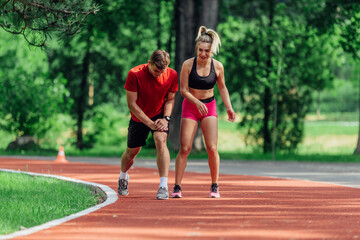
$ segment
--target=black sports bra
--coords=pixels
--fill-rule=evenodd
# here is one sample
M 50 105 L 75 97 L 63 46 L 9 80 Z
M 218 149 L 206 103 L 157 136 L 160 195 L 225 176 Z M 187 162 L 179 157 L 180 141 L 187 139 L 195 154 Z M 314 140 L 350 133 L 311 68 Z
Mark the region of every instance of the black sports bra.
M 197 74 L 196 66 L 197 64 L 196 63 L 197 57 L 195 57 L 191 71 L 189 75 L 189 87 L 196 89 L 206 90 L 207 89 L 212 89 L 214 86 L 217 80 L 217 76 L 215 70 L 214 64 L 213 63 L 213 59 L 211 59 L 211 67 L 209 75 L 204 77 Z

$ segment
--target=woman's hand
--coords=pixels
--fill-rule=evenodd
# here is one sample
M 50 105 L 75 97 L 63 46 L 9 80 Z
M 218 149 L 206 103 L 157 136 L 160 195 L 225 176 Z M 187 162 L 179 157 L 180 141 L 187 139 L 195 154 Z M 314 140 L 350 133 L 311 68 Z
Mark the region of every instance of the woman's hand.
M 236 118 L 236 114 L 233 109 L 228 109 L 227 111 L 228 117 L 228 121 L 233 122 L 234 122 Z
M 200 114 L 203 116 L 207 115 L 208 113 L 208 109 L 207 107 L 203 102 L 199 101 L 198 102 L 196 105 Z

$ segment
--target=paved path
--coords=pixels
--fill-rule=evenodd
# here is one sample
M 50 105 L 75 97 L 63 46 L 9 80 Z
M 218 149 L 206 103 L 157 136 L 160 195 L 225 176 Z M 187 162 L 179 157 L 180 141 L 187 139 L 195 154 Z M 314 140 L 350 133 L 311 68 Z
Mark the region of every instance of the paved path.
M 209 199 L 209 173 L 186 172 L 183 184 L 183 198 L 163 201 L 154 200 L 159 182 L 157 172 L 154 168 L 154 160 L 138 160 L 130 172 L 131 179 L 129 185 L 130 195 L 126 197 L 119 197 L 118 201 L 99 210 L 57 226 L 18 239 L 62 239 L 226 239 L 360 239 L 360 193 L 358 177 L 359 165 L 354 164 L 336 165 L 257 162 L 222 162 L 220 180 L 221 199 Z M 11 169 L 59 175 L 102 184 L 116 190 L 119 171 L 119 159 L 78 159 L 68 158 L 71 162 L 67 164 L 60 164 L 42 158 L 38 160 L 30 159 L 0 158 L 0 168 Z M 188 170 L 208 172 L 206 161 L 190 161 Z M 303 178 L 309 180 L 315 177 L 320 182 L 286 179 L 290 177 Z M 170 171 L 170 183 L 174 178 L 174 172 Z M 340 186 L 324 182 L 331 182 L 353 187 Z

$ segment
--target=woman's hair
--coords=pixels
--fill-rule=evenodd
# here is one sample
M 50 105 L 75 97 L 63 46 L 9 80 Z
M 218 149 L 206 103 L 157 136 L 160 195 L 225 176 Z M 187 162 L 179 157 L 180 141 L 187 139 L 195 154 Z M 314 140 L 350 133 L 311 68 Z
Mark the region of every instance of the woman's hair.
M 162 70 L 166 68 L 170 63 L 170 57 L 168 53 L 166 51 L 159 49 L 160 50 L 155 50 L 150 57 L 150 63 L 155 65 L 157 68 Z
M 216 55 L 219 51 L 219 47 L 221 46 L 221 42 L 219 37 L 217 33 L 213 30 L 212 29 L 208 29 L 204 26 L 201 26 L 198 31 L 198 34 L 195 40 L 196 42 L 196 51 L 198 47 L 198 44 L 201 42 L 210 43 L 211 45 L 211 52 Z

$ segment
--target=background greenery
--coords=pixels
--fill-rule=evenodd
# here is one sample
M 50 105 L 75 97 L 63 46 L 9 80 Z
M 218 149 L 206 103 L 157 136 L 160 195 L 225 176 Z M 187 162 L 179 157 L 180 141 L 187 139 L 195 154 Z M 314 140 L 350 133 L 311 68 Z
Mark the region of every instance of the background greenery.
M 222 39 L 222 47 L 217 58 L 225 67 L 226 83 L 231 95 L 232 104 L 238 115 L 237 123 L 225 122 L 225 110 L 219 94 L 215 88 L 219 112 L 219 150 L 223 157 L 233 159 L 264 159 L 273 158 L 309 159 L 333 156 L 346 156 L 354 162 L 360 159 L 352 155 L 357 147 L 359 127 L 358 121 L 360 68 L 358 26 L 360 15 L 360 4 L 355 1 L 345 1 L 321 0 L 316 2 L 308 0 L 296 1 L 290 0 L 244 1 L 227 0 L 219 2 L 217 9 L 206 12 L 208 16 L 218 20 L 214 26 Z M 31 48 L 25 39 L 0 30 L 0 154 L 48 154 L 55 155 L 60 145 L 64 145 L 67 155 L 120 156 L 126 145 L 126 138 L 129 115 L 123 88 L 129 68 L 146 62 L 154 49 L 162 48 L 171 53 L 171 67 L 179 71 L 178 56 L 183 53 L 178 38 L 179 24 L 183 21 L 178 7 L 192 9 L 194 21 L 199 24 L 207 5 L 206 1 L 179 1 L 175 0 L 147 1 L 142 0 L 122 1 L 99 0 L 93 1 L 99 8 L 97 14 L 88 16 L 80 32 L 67 41 L 59 41 L 58 35 L 54 34 L 52 39 L 46 37 L 46 48 Z M 33 136 L 32 146 L 26 147 L 14 144 L 7 150 L 10 142 L 18 140 L 23 136 Z M 154 156 L 153 143 L 149 138 L 147 147 L 141 152 L 146 156 Z M 192 46 L 198 25 L 189 31 Z M 205 152 L 196 152 L 192 157 L 206 157 Z M 4 21 L 5 12 L 0 10 L 0 20 Z

